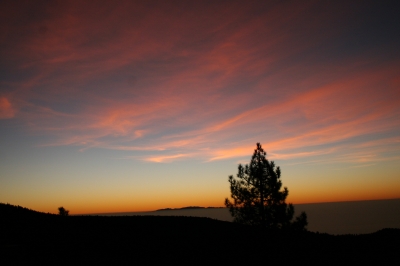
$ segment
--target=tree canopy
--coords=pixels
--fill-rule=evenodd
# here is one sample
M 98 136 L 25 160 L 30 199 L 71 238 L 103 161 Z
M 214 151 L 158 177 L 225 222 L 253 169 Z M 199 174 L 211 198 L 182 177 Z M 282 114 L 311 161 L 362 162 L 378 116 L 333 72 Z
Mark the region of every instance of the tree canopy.
M 294 210 L 293 205 L 285 202 L 289 192 L 286 186 L 281 191 L 282 183 L 280 179 L 281 175 L 280 166 L 276 167 L 274 161 L 268 161 L 266 158 L 266 153 L 262 148 L 261 144 L 257 142 L 257 147 L 254 151 L 253 155 L 249 164 L 243 167 L 240 163 L 238 169 L 237 179 L 231 175 L 229 178 L 232 202 L 226 197 L 225 204 L 233 217 L 235 222 L 245 224 L 261 226 L 270 229 L 286 229 L 305 230 L 307 225 L 307 217 L 304 211 L 293 222 Z

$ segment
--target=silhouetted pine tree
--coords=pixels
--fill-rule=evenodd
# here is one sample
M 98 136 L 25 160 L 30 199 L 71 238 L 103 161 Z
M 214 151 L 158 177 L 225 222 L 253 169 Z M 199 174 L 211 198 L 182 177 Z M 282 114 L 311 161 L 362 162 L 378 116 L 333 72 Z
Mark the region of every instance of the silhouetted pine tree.
M 233 176 L 229 176 L 230 189 L 233 202 L 226 198 L 225 203 L 234 219 L 235 222 L 252 225 L 262 226 L 269 229 L 284 229 L 305 230 L 307 225 L 307 217 L 304 211 L 293 222 L 294 208 L 292 204 L 286 204 L 285 201 L 289 190 L 285 187 L 281 190 L 282 183 L 280 179 L 281 175 L 280 167 L 276 167 L 273 161 L 269 162 L 266 158 L 266 153 L 262 148 L 260 143 L 257 143 L 257 148 L 254 152 L 249 165 L 242 166 L 240 163 L 238 169 L 237 180 Z

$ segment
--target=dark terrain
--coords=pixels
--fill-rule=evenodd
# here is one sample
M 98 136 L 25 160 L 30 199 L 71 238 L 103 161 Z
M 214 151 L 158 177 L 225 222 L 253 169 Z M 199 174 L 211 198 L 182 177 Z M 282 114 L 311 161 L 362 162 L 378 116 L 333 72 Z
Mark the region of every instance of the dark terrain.
M 184 264 L 190 265 L 207 264 L 235 265 L 259 263 L 266 264 L 292 265 L 301 263 L 305 265 L 364 265 L 378 264 L 383 265 L 400 265 L 400 229 L 384 229 L 372 234 L 358 235 L 341 235 L 337 236 L 307 232 L 271 232 L 252 227 L 200 217 L 146 216 L 123 216 L 115 217 L 93 216 L 63 216 L 41 213 L 17 206 L 0 204 L 0 265 L 11 265 L 23 263 L 32 264 L 115 264 Z

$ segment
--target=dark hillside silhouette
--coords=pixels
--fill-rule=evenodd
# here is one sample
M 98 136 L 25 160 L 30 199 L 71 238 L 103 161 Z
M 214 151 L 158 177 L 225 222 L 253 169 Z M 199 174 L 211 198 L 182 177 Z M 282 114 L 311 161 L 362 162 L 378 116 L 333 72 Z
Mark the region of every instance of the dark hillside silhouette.
M 123 216 L 115 217 L 93 216 L 72 216 L 62 217 L 58 215 L 46 214 L 18 207 L 0 204 L 0 226 L 2 233 L 0 240 L 0 265 L 33 264 L 101 264 L 121 264 L 126 263 L 143 265 L 158 264 L 203 265 L 211 262 L 223 265 L 231 265 L 258 263 L 265 263 L 265 257 L 270 264 L 289 265 L 302 263 L 308 265 L 369 264 L 392 265 L 399 262 L 398 251 L 400 247 L 400 229 L 386 229 L 369 235 L 351 235 L 335 236 L 304 231 L 282 231 L 260 230 L 256 227 L 204 218 L 196 217 L 161 216 Z M 235 250 L 236 244 L 241 247 Z
M 7 204 L 1 203 L 0 204 L 0 214 L 1 216 L 10 218 L 13 217 L 37 217 L 45 215 L 51 215 L 53 214 L 35 211 L 21 206 L 12 205 L 8 203 Z

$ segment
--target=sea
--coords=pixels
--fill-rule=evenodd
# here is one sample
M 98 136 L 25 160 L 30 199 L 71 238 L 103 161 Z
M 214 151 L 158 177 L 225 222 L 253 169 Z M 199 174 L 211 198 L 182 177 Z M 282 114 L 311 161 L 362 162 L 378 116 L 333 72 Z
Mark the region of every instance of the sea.
M 303 211 L 307 213 L 308 223 L 307 229 L 313 232 L 326 233 L 335 235 L 352 234 L 366 234 L 375 232 L 385 228 L 400 228 L 400 199 L 390 199 L 388 200 L 352 201 L 344 202 L 315 203 L 307 204 L 294 204 L 295 212 L 295 216 Z M 180 216 L 207 217 L 219 220 L 232 222 L 233 219 L 227 208 L 200 208 L 198 209 L 188 209 L 164 210 L 145 212 L 102 213 L 90 215 L 113 216 L 153 215 L 164 216 Z

